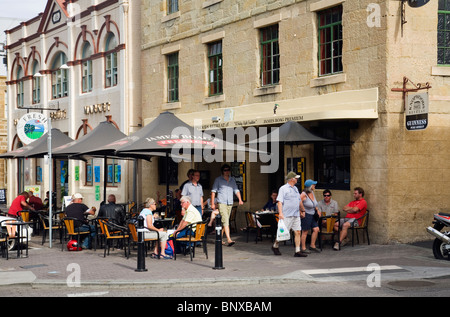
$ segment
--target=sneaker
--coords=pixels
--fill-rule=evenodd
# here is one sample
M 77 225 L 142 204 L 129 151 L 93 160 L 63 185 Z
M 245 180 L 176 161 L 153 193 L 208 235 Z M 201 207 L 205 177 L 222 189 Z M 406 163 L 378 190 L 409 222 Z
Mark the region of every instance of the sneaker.
M 281 251 L 280 253 L 279 248 L 274 248 L 272 245 L 272 250 L 275 255 L 281 255 Z
M 334 250 L 339 251 L 340 249 L 339 244 L 340 243 L 336 242 L 333 247 Z
M 297 252 L 294 254 L 294 257 L 306 257 L 308 256 L 305 252 L 301 251 Z
M 321 253 L 321 250 L 317 249 L 319 248 L 313 247 L 310 246 L 309 249 L 310 250 L 317 253 Z

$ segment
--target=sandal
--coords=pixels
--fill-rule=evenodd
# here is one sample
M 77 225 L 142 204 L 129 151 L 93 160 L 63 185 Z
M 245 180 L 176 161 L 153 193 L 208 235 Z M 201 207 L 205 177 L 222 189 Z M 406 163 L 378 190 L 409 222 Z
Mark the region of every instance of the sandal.
M 234 245 L 235 243 L 235 241 L 233 241 L 227 244 L 229 245 L 226 246 L 230 247 Z
M 154 253 L 152 253 L 150 257 L 153 259 L 158 259 L 159 258 L 158 254 Z
M 173 259 L 173 257 L 168 255 L 162 255 L 160 256 L 164 259 Z

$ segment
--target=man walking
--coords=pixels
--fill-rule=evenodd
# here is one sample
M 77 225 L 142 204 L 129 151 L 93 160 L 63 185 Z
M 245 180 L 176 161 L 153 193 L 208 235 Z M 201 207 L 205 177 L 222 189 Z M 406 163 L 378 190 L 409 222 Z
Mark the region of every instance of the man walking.
M 305 211 L 300 211 L 300 193 L 295 185 L 300 176 L 295 174 L 294 172 L 289 172 L 286 178 L 288 183 L 280 187 L 277 198 L 277 206 L 279 215 L 279 219 L 284 221 L 288 231 L 293 230 L 295 235 L 295 257 L 306 257 L 307 255 L 300 250 L 301 230 L 300 213 L 305 217 Z M 281 255 L 279 248 L 279 242 L 276 240 L 271 248 L 275 255 Z
M 231 246 L 235 244 L 235 241 L 231 240 L 230 234 L 229 221 L 230 216 L 233 203 L 233 192 L 239 200 L 239 205 L 243 204 L 240 193 L 235 180 L 231 175 L 231 168 L 228 164 L 224 164 L 221 169 L 222 175 L 216 178 L 211 191 L 211 206 L 212 210 L 216 209 L 215 202 L 216 194 L 217 196 L 218 207 L 222 220 L 222 225 L 224 229 L 223 231 L 226 235 L 228 246 Z

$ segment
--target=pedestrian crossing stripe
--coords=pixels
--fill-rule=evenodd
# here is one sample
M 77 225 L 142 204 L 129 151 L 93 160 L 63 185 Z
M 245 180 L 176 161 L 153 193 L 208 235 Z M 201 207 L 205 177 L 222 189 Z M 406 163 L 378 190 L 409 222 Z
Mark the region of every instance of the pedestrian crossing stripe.
M 364 275 L 373 272 L 373 269 L 366 267 L 349 267 L 345 268 L 320 269 L 302 270 L 301 272 L 312 277 L 326 277 L 345 276 L 360 275 Z M 394 265 L 388 266 L 379 266 L 379 273 L 394 273 L 409 272 L 409 271 L 401 267 Z

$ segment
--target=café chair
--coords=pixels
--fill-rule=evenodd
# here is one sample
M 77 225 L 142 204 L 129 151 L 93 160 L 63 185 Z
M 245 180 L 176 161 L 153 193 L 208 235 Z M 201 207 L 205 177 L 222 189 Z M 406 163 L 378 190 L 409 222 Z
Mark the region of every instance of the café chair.
M 237 232 L 237 228 L 236 221 L 237 210 L 238 206 L 233 206 L 231 210 L 229 221 L 230 229 L 230 233 L 235 232 Z
M 174 239 L 174 253 L 173 257 L 176 261 L 176 252 L 177 248 L 176 245 L 181 242 L 187 244 L 186 248 L 189 249 L 190 258 L 191 262 L 195 256 L 195 248 L 197 243 L 202 242 L 203 247 L 203 251 L 208 259 L 207 247 L 207 243 L 206 238 L 207 240 L 206 229 L 207 224 L 207 221 L 197 222 L 189 225 L 184 229 L 187 230 L 188 234 L 181 238 L 177 238 L 175 234 Z M 192 229 L 195 225 L 195 231 L 193 234 Z
M 318 223 L 319 227 L 319 231 L 318 240 L 320 250 L 322 250 L 322 243 L 323 243 L 322 239 L 323 235 L 329 235 L 331 236 L 331 240 L 334 244 L 335 235 L 337 235 L 338 240 L 339 239 L 340 233 L 340 226 L 337 233 L 334 231 L 334 227 L 336 222 L 339 223 L 340 221 L 340 212 L 337 212 L 337 215 L 331 216 L 320 217 Z M 325 227 L 321 226 L 323 221 L 326 221 L 325 226 Z
M 350 228 L 352 232 L 352 248 L 354 245 L 354 240 L 355 234 L 356 232 L 357 241 L 359 245 L 359 239 L 358 230 L 363 230 L 363 235 L 365 231 L 365 233 L 367 238 L 367 242 L 369 246 L 370 244 L 369 234 L 368 230 L 369 214 L 369 210 L 366 210 L 366 213 L 362 216 L 359 218 L 357 218 L 358 222 L 362 219 L 361 224 L 362 225 L 356 226 L 352 225 Z M 363 236 L 364 239 L 364 235 Z
M 0 230 L 0 248 L 2 257 L 6 257 L 6 261 L 7 260 L 9 259 L 8 250 L 8 238 L 7 233 Z
M 75 223 L 80 222 L 82 222 L 76 218 L 66 217 L 64 218 L 63 219 L 64 227 L 66 228 L 66 232 L 70 239 L 72 239 L 77 236 L 77 242 L 79 247 L 80 245 L 80 238 L 82 235 L 86 235 L 91 234 L 91 230 L 85 231 L 81 231 L 75 227 Z M 64 245 L 64 243 L 61 243 L 61 251 L 63 251 Z
M 251 211 L 246 211 L 245 213 L 247 224 L 246 230 L 247 232 L 247 242 L 248 244 L 250 231 L 254 230 L 256 233 L 255 239 L 255 243 L 257 243 L 259 236 L 262 239 L 261 229 L 270 230 L 271 230 L 271 226 L 269 225 L 261 225 L 261 227 L 258 225 L 255 219 L 254 213 L 250 212 Z
M 41 214 L 39 214 L 39 218 L 40 218 L 43 230 L 42 245 L 44 245 L 46 238 L 46 232 L 50 230 L 49 221 L 49 217 Z M 60 242 L 62 245 L 62 240 L 63 232 L 62 234 L 63 227 L 61 223 L 54 220 L 52 220 L 52 228 L 51 226 L 52 231 L 56 229 L 59 233 L 60 238 Z
M 118 241 L 122 242 L 122 245 L 124 249 L 125 255 L 128 260 L 129 256 L 129 252 L 127 252 L 126 246 L 129 245 L 129 236 L 126 228 L 113 223 L 108 221 L 104 219 L 99 219 L 99 224 L 102 231 L 105 232 L 106 244 L 104 251 L 104 257 L 106 257 L 106 252 L 110 253 L 110 248 L 113 241 Z
M 148 252 L 147 253 L 149 246 L 150 248 L 150 242 L 154 242 L 157 243 L 158 247 L 158 254 L 161 254 L 160 246 L 159 231 L 153 230 L 148 228 L 144 228 L 146 229 L 157 232 L 157 238 L 144 238 L 144 244 L 146 245 L 145 250 L 145 256 L 147 256 Z M 136 227 L 135 222 L 131 221 L 129 221 L 127 225 L 128 225 L 128 230 L 133 242 L 135 243 L 139 243 L 138 235 Z M 129 242 L 128 249 L 129 254 L 130 252 L 131 248 Z

